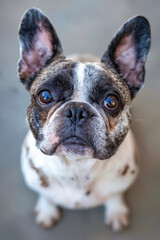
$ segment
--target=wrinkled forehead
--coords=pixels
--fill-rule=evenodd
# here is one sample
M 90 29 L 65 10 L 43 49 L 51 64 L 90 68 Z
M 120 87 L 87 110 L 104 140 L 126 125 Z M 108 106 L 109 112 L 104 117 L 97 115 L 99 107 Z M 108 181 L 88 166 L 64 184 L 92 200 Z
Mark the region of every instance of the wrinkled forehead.
M 72 91 L 73 97 L 77 100 L 83 101 L 87 94 L 87 93 L 91 92 L 96 94 L 100 94 L 104 91 L 111 89 L 116 90 L 123 96 L 125 101 L 129 101 L 130 97 L 129 91 L 127 86 L 122 79 L 107 66 L 104 66 L 103 64 L 95 62 L 96 63 L 91 63 L 87 62 L 87 63 L 76 62 L 69 60 L 61 60 L 63 61 L 54 62 L 44 69 L 36 79 L 33 84 L 32 89 L 31 87 L 31 92 L 34 93 L 40 88 L 47 86 L 52 86 L 52 88 L 61 88 L 63 91 L 68 90 Z

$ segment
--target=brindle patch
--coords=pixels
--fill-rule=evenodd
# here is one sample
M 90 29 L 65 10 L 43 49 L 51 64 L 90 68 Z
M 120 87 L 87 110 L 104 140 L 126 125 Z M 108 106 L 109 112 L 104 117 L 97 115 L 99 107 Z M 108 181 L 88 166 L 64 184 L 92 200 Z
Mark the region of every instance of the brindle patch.
M 59 59 L 58 61 L 54 61 L 41 71 L 34 81 L 32 85 L 30 90 L 31 98 L 31 104 L 28 109 L 28 117 L 30 126 L 33 133 L 36 139 L 37 139 L 40 131 L 43 127 L 46 122 L 58 107 L 59 107 L 65 102 L 63 101 L 67 101 L 71 100 L 71 97 L 73 93 L 73 86 L 74 82 L 73 75 L 73 71 L 75 64 L 73 61 L 68 61 L 64 59 Z M 54 100 L 53 104 L 50 104 L 46 106 L 41 106 L 37 99 L 38 99 L 37 93 L 41 88 L 41 90 L 45 89 L 49 89 L 51 92 L 53 96 Z
M 129 165 L 126 165 L 121 173 L 122 176 L 124 176 L 128 173 L 129 167 Z
M 48 180 L 46 176 L 42 171 L 42 170 L 34 166 L 32 159 L 29 159 L 29 162 L 32 169 L 35 170 L 35 171 L 38 175 L 40 179 L 40 185 L 44 187 L 48 187 L 49 185 L 49 184 Z
M 25 144 L 26 156 L 28 156 L 29 152 L 29 148 L 26 142 Z
M 30 147 L 26 146 L 26 151 L 27 155 L 29 152 L 29 148 Z
M 62 157 L 62 158 L 66 165 L 69 166 L 69 164 L 68 160 L 65 156 L 64 154 Z
M 135 170 L 133 170 L 132 169 L 131 174 L 135 174 Z
M 88 197 L 91 193 L 91 191 L 87 191 L 86 194 Z
M 39 113 L 42 125 L 43 127 L 46 122 L 47 117 L 48 113 L 49 112 L 45 111 L 40 110 Z
M 119 115 L 116 117 L 108 116 L 109 127 L 110 131 L 113 131 L 118 122 L 120 115 Z
M 34 81 L 30 91 L 31 95 L 36 95 L 37 89 L 41 87 L 42 86 L 46 85 L 50 86 L 54 85 L 54 87 L 62 87 L 62 89 L 68 91 L 66 90 L 70 89 L 70 84 L 73 84 L 73 80 L 74 68 L 76 64 L 74 61 L 67 60 L 63 59 L 58 59 L 58 60 L 51 62 L 48 66 L 43 69 Z

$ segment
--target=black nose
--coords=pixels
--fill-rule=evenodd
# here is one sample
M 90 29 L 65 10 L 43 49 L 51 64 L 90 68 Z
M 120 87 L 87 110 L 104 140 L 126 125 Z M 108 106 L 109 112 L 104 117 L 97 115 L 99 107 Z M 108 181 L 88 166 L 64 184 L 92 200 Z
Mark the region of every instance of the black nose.
M 77 125 L 85 119 L 90 117 L 90 115 L 89 111 L 88 111 L 82 106 L 77 107 L 73 106 L 75 107 L 69 107 L 65 110 L 64 115 L 65 117 L 69 118 L 72 122 L 73 123 L 76 125 Z

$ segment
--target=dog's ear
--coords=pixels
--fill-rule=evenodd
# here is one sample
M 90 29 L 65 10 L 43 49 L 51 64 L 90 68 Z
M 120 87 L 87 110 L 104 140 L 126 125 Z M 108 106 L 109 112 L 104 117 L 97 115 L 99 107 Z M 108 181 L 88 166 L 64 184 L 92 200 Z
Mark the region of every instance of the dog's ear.
M 114 37 L 109 46 L 108 49 L 103 56 L 101 61 L 106 64 L 112 66 L 121 76 L 127 84 L 130 90 L 132 99 L 141 87 L 144 81 L 144 77 L 145 73 L 144 65 L 146 60 L 146 57 L 150 47 L 151 38 L 150 31 L 150 27 L 149 23 L 147 19 L 141 16 L 136 16 L 126 22 L 120 29 Z
M 46 16 L 39 10 L 35 8 L 32 8 L 27 11 L 22 18 L 19 31 L 20 47 L 20 59 L 18 65 L 18 69 L 20 78 L 22 82 L 25 86 L 27 90 L 29 90 L 35 77 L 40 70 L 48 63 L 53 59 L 57 58 L 57 57 L 62 55 L 63 51 L 62 50 L 61 44 L 59 40 L 56 32 L 54 28 Z

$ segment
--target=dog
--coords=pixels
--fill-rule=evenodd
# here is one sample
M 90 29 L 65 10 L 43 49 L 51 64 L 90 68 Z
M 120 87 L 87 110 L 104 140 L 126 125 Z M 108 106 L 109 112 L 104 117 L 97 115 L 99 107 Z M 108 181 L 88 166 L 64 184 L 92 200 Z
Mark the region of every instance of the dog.
M 18 63 L 19 78 L 31 95 L 31 103 L 28 109 L 28 118 L 30 129 L 23 143 L 21 155 L 21 166 L 26 185 L 40 195 L 35 210 L 37 223 L 46 228 L 51 227 L 61 219 L 60 208 L 81 209 L 104 205 L 104 212 L 105 224 L 109 226 L 115 231 L 121 231 L 129 225 L 129 216 L 130 212 L 124 198 L 124 192 L 135 182 L 139 169 L 136 144 L 130 128 L 131 119 L 130 108 L 132 101 L 143 85 L 145 72 L 144 66 L 151 42 L 150 26 L 148 20 L 142 16 L 136 16 L 128 20 L 118 31 L 109 45 L 101 60 L 88 55 L 76 55 L 66 58 L 63 54 L 62 45 L 53 26 L 47 17 L 39 9 L 33 8 L 26 11 L 21 21 L 19 30 L 20 48 L 20 59 Z

